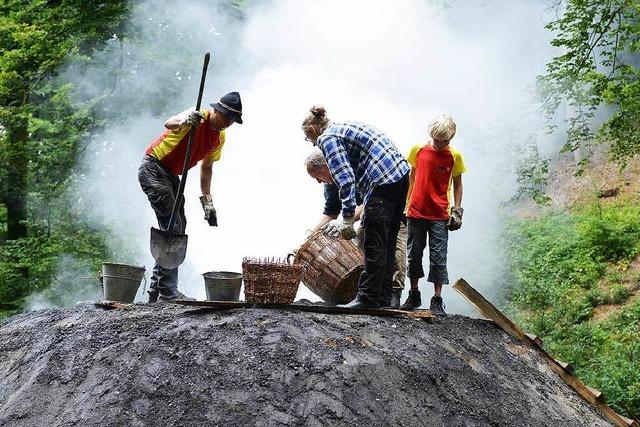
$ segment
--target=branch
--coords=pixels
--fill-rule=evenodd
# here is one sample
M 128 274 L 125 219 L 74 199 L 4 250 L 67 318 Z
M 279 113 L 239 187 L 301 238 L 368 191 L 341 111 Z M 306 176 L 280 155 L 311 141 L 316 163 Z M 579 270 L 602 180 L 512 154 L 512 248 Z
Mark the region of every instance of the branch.
M 582 68 L 589 58 L 591 54 L 595 48 L 600 42 L 606 33 L 607 33 L 616 17 L 622 11 L 622 7 L 619 7 L 611 16 L 611 17 L 605 26 L 601 31 L 599 35 L 595 41 L 591 44 L 589 49 L 585 56 L 583 57 L 581 62 L 576 67 L 576 74 Z

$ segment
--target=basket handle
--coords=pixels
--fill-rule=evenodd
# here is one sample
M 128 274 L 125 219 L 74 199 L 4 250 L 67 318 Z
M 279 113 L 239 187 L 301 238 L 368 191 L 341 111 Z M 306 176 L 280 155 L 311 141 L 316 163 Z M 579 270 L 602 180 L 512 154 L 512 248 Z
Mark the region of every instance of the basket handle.
M 288 264 L 293 265 L 293 261 L 292 263 L 291 258 L 292 257 L 296 258 L 294 257 L 297 255 L 297 251 L 293 250 L 295 251 L 293 251 L 287 255 L 286 260 Z

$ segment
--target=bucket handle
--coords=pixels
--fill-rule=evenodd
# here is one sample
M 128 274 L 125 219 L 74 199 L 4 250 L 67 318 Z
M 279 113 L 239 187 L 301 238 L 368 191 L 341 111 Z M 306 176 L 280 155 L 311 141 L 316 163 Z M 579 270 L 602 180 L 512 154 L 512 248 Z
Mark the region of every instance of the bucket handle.
M 101 279 L 100 277 L 92 276 L 80 276 L 75 278 L 77 279 L 75 280 L 81 280 L 85 281 L 85 284 L 91 284 L 91 280 L 92 281 L 96 280 L 100 282 L 100 287 L 102 286 Z M 92 285 L 95 286 L 95 283 Z
M 100 282 L 100 286 L 104 292 L 104 287 L 102 269 L 99 269 L 96 274 L 96 279 Z M 146 291 L 147 283 L 146 270 L 144 274 L 143 272 L 143 295 L 145 295 Z M 86 277 L 82 277 L 82 279 L 89 279 Z M 88 278 L 92 278 L 94 277 L 90 277 Z

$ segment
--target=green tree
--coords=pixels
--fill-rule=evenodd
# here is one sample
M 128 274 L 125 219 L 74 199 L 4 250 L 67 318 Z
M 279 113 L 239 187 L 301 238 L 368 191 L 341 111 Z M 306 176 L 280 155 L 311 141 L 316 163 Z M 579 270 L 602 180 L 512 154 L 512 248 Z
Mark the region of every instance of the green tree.
M 65 185 L 73 175 L 74 167 L 87 135 L 101 123 L 93 118 L 89 106 L 72 105 L 69 86 L 56 78 L 63 65 L 73 58 L 81 58 L 99 48 L 118 31 L 127 17 L 127 3 L 123 0 L 107 2 L 70 0 L 54 1 L 32 0 L 0 0 L 0 165 L 0 232 L 0 313 L 20 311 L 25 297 L 33 291 L 47 289 L 61 253 L 72 253 L 93 266 L 107 254 L 104 234 L 84 224 L 69 211 Z M 56 231 L 52 233 L 52 223 L 57 219 Z
M 30 122 L 39 118 L 33 104 L 42 104 L 49 101 L 39 89 L 53 76 L 61 63 L 71 54 L 91 50 L 104 40 L 109 38 L 122 22 L 125 8 L 125 1 L 106 2 L 73 0 L 61 1 L 26 0 L 1 0 L 0 5 L 0 44 L 2 51 L 0 58 L 0 128 L 2 132 L 2 152 L 0 158 L 3 162 L 2 187 L 0 195 L 6 208 L 7 238 L 11 240 L 27 236 L 27 211 L 28 177 L 30 165 L 38 161 L 30 155 Z
M 595 133 L 599 139 L 611 142 L 611 156 L 623 164 L 627 158 L 640 152 L 640 71 L 638 67 L 640 60 L 640 2 L 636 0 L 569 0 L 565 2 L 556 2 L 558 8 L 565 6 L 564 13 L 545 27 L 555 33 L 552 45 L 561 49 L 561 54 L 553 58 L 547 66 L 547 73 L 539 78 L 539 86 L 543 95 L 546 112 L 551 116 L 555 115 L 559 107 L 565 103 L 576 113 L 568 119 L 568 138 L 563 150 L 572 151 L 590 144 L 594 136 L 592 125 L 596 111 L 603 106 L 612 109 L 606 121 Z

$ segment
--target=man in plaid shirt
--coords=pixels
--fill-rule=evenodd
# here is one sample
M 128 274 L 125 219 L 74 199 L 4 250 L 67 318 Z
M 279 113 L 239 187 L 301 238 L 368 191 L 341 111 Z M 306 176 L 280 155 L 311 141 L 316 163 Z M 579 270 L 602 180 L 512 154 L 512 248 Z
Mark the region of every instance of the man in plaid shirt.
M 310 114 L 303 122 L 302 128 L 307 138 L 320 148 L 326 161 L 324 165 L 307 165 L 307 172 L 320 182 L 338 184 L 342 204 L 342 221 L 338 226 L 341 236 L 348 240 L 356 236 L 353 226 L 356 203 L 356 192 L 362 193 L 364 200 L 364 239 L 365 269 L 360 277 L 356 299 L 343 307 L 352 308 L 365 308 L 388 307 L 391 301 L 395 251 L 395 244 L 405 206 L 410 166 L 388 137 L 373 127 L 360 122 L 348 122 L 332 124 L 326 116 L 326 110 L 322 107 L 313 107 Z

